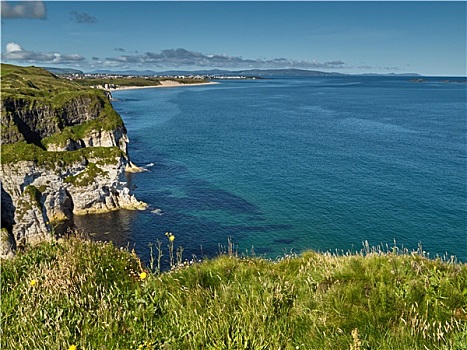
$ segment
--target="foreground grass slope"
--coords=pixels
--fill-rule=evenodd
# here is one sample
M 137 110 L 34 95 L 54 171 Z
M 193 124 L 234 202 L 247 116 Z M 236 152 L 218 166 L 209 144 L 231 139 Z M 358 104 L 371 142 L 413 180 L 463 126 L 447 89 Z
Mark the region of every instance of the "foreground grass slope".
M 73 344 L 82 349 L 467 349 L 466 311 L 467 307 L 467 265 L 458 263 L 427 259 L 417 254 L 376 253 L 342 256 L 309 252 L 296 257 L 286 257 L 278 261 L 224 256 L 160 274 L 145 270 L 135 255 L 107 244 L 90 242 L 74 237 L 61 243 L 45 243 L 30 249 L 9 261 L 2 261 L 1 276 L 1 302 L 1 349 L 67 349 Z

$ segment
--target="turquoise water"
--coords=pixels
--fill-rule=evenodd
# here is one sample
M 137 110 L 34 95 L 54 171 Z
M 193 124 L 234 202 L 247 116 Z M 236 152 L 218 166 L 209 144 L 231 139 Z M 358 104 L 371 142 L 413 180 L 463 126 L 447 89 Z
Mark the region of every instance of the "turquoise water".
M 291 251 L 298 252 L 306 249 L 325 250 L 359 250 L 366 239 L 372 245 L 387 244 L 416 249 L 419 242 L 430 255 L 455 255 L 462 260 L 467 260 L 466 119 L 466 83 L 440 83 L 436 78 L 424 83 L 413 83 L 402 77 L 320 77 L 316 78 L 289 78 L 243 81 L 224 81 L 215 85 L 121 91 L 114 93 L 114 107 L 121 115 L 128 129 L 130 156 L 134 163 L 147 168 L 147 172 L 129 175 L 127 179 L 137 198 L 150 204 L 151 209 L 161 208 L 161 214 L 150 212 L 121 212 L 77 219 L 78 227 L 94 229 L 100 238 L 113 240 L 122 245 L 128 242 L 146 260 L 148 255 L 147 243 L 165 239 L 164 232 L 171 231 L 176 237 L 176 244 L 185 247 L 184 258 L 217 255 L 219 244 L 226 245 L 229 236 L 242 253 L 254 247 L 255 253 L 275 257 Z

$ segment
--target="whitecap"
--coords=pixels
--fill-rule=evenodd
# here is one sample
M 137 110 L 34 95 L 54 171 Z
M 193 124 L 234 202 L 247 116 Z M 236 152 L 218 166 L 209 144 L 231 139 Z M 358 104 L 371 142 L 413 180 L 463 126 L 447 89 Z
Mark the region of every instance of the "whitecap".
M 161 209 L 158 208 L 153 210 L 150 212 L 152 213 L 160 216 L 164 214 L 163 213 Z

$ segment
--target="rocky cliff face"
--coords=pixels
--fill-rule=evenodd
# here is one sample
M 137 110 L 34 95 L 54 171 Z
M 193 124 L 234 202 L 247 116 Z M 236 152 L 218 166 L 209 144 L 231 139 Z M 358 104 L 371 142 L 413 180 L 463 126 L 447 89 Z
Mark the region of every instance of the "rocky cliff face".
M 1 180 L 2 194 L 2 225 L 9 230 L 14 241 L 17 245 L 36 242 L 51 238 L 53 223 L 71 218 L 73 214 L 77 215 L 104 212 L 121 208 L 132 209 L 139 209 L 144 208 L 144 204 L 136 200 L 124 183 L 120 179 L 127 163 L 126 159 L 118 149 L 112 149 L 106 163 L 102 163 L 102 158 L 84 157 L 75 162 L 67 164 L 36 164 L 32 161 L 22 161 L 15 163 L 3 164 Z
M 25 94 L 21 87 L 8 89 L 6 95 L 2 95 L 1 105 L 2 147 L 2 170 L 0 174 L 2 234 L 0 238 L 0 256 L 9 256 L 17 248 L 25 244 L 53 239 L 53 223 L 72 218 L 73 215 L 91 214 L 124 208 L 129 209 L 143 209 L 145 204 L 135 199 L 123 180 L 123 174 L 127 166 L 131 165 L 127 150 L 128 138 L 122 120 L 113 109 L 105 92 L 82 90 L 68 86 L 65 94 L 58 88 L 49 95 L 33 81 L 34 89 Z M 61 84 L 56 77 L 44 75 L 41 71 L 41 85 Z

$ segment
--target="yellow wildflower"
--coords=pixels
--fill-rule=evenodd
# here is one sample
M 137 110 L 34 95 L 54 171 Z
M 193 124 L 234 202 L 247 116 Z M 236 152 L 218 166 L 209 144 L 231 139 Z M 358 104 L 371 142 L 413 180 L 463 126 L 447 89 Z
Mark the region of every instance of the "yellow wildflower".
M 171 234 L 169 237 L 168 236 L 170 242 L 173 242 L 175 238 L 175 236 Z
M 73 344 L 67 349 L 70 350 L 77 350 L 77 346 Z
M 147 278 L 147 273 L 143 271 L 144 272 L 141 272 L 139 276 L 141 280 L 143 280 Z
M 31 284 L 29 285 L 33 287 L 37 284 L 37 280 L 33 279 L 32 279 L 29 284 Z

